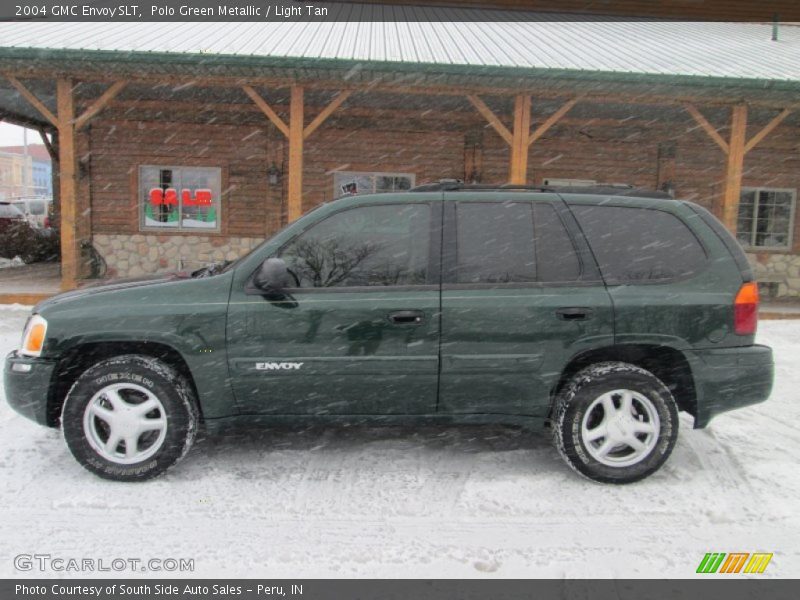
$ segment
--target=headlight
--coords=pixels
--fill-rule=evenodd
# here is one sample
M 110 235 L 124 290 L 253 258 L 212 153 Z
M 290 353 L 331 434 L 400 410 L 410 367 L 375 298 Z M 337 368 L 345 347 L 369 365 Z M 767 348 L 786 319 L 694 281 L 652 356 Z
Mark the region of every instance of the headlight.
M 35 357 L 40 356 L 44 344 L 47 328 L 47 321 L 39 315 L 35 314 L 28 320 L 23 333 L 22 342 L 20 350 L 20 354 Z

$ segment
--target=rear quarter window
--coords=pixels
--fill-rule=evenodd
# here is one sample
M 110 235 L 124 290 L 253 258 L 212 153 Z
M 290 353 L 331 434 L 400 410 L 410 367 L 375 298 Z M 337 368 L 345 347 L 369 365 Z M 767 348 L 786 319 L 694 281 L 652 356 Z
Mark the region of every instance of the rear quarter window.
M 680 218 L 663 210 L 635 207 L 572 205 L 572 209 L 591 247 L 605 281 L 610 284 L 641 283 L 664 281 L 689 277 L 698 273 L 705 267 L 707 260 L 706 252 L 696 236 Z

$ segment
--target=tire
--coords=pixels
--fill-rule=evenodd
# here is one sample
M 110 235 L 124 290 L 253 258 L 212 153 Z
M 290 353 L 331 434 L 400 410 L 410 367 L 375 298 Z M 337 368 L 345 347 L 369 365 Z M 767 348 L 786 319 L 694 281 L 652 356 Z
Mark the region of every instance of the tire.
M 555 407 L 555 442 L 560 453 L 570 466 L 583 476 L 598 482 L 624 484 L 642 480 L 657 471 L 671 454 L 678 435 L 678 415 L 675 400 L 667 387 L 650 372 L 631 364 L 619 362 L 603 362 L 585 368 L 570 380 L 558 396 Z
M 130 354 L 103 360 L 86 370 L 69 390 L 62 411 L 62 426 L 66 442 L 72 454 L 81 465 L 98 476 L 115 481 L 141 481 L 158 476 L 185 456 L 192 445 L 198 429 L 199 415 L 189 383 L 170 366 L 152 357 Z

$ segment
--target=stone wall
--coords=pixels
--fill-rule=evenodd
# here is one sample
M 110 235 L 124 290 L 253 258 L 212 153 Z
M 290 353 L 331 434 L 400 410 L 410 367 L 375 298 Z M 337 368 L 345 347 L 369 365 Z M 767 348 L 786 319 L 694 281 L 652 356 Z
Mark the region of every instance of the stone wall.
M 776 298 L 795 298 L 800 297 L 800 255 L 785 253 L 758 253 L 747 255 L 754 269 L 757 280 L 761 283 L 770 284 Z
M 159 235 L 142 233 L 131 235 L 95 234 L 93 238 L 93 245 L 106 261 L 108 268 L 107 277 L 135 277 L 160 272 L 197 269 L 209 263 L 224 260 L 233 260 L 247 253 L 263 241 L 263 238 L 189 235 Z

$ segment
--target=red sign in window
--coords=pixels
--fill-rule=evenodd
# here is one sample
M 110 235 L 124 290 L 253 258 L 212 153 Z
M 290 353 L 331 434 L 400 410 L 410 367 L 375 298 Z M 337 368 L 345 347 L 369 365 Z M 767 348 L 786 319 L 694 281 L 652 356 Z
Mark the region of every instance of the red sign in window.
M 184 189 L 181 192 L 181 198 L 183 206 L 195 206 L 210 207 L 213 202 L 213 195 L 211 189 L 200 189 L 194 190 L 194 195 L 192 195 L 192 190 Z M 165 191 L 160 188 L 151 188 L 149 195 L 150 203 L 155 206 L 164 205 L 174 206 L 178 204 L 178 197 L 177 190 L 173 188 L 167 188 Z
M 183 206 L 198 206 L 207 207 L 212 205 L 212 193 L 210 189 L 196 189 L 193 197 L 190 189 L 183 189 L 181 193 Z

